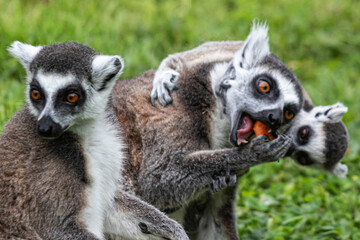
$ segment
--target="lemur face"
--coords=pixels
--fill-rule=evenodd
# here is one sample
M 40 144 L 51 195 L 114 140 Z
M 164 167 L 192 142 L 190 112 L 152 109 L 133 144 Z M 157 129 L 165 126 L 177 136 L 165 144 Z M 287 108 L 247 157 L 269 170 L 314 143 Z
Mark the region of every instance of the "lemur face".
M 284 63 L 272 54 L 269 49 L 267 33 L 267 26 L 255 25 L 240 51 L 236 53 L 225 74 L 216 87 L 216 94 L 222 98 L 228 115 L 231 120 L 231 132 L 230 141 L 235 145 L 239 145 L 246 142 L 253 134 L 253 122 L 260 121 L 268 126 L 274 133 L 279 129 L 284 132 L 289 126 L 295 116 L 302 107 L 303 95 L 301 85 L 293 73 L 288 69 Z
M 309 111 L 301 110 L 288 132 L 289 135 L 293 137 L 294 143 L 294 148 L 291 156 L 295 161 L 301 165 L 325 170 L 339 177 L 345 177 L 347 173 L 347 165 L 339 163 L 342 157 L 343 157 L 347 149 L 348 143 L 348 134 L 345 126 L 341 120 L 344 113 L 348 112 L 347 109 L 342 103 L 338 103 L 331 106 L 318 106 L 313 108 Z
M 27 73 L 27 102 L 30 108 L 31 112 L 37 119 L 37 126 L 39 135 L 45 138 L 57 138 L 66 130 L 77 124 L 81 124 L 81 121 L 87 121 L 95 118 L 100 111 L 105 108 L 115 79 L 119 76 L 124 65 L 121 57 L 100 55 L 92 48 L 73 42 L 69 42 L 45 46 L 38 46 L 36 47 L 18 42 L 14 42 L 9 49 L 10 53 L 21 61 Z

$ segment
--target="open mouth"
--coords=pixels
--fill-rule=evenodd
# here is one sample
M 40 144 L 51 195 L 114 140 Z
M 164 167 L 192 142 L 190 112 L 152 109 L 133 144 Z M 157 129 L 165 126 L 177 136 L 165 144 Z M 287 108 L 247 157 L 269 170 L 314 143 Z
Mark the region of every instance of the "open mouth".
M 236 132 L 236 141 L 237 145 L 240 145 L 242 143 L 247 143 L 249 138 L 253 135 L 254 131 L 253 132 L 253 127 L 254 123 L 251 117 L 247 114 L 242 114 L 242 115 L 238 123 L 238 126 Z
M 261 122 L 257 120 L 256 120 L 248 114 L 244 113 L 239 115 L 239 119 L 232 131 L 231 137 L 231 141 L 232 141 L 234 145 L 239 146 L 242 144 L 250 142 L 253 137 L 262 135 L 266 135 L 271 139 L 273 139 L 277 137 L 276 129 L 272 129 Z

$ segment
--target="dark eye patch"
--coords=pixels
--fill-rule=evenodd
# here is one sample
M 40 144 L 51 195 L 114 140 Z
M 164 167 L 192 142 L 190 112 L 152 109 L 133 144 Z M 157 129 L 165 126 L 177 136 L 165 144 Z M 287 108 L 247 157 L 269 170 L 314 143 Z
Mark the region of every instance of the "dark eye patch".
M 293 115 L 294 116 L 290 119 L 287 119 L 284 115 L 284 123 L 288 123 L 292 120 L 293 120 L 296 115 L 299 111 L 299 107 L 298 109 L 297 105 L 293 104 L 289 104 L 285 105 L 284 109 L 284 113 L 285 115 L 286 111 L 290 111 Z
M 28 93 L 31 97 L 31 92 L 34 90 L 36 90 L 40 92 L 41 96 L 42 97 L 38 100 L 34 100 L 34 99 L 30 97 L 32 104 L 38 111 L 40 111 L 44 108 L 46 101 L 46 95 L 39 83 L 35 78 L 31 81 L 29 89 L 29 93 Z
M 276 82 L 270 75 L 266 74 L 262 74 L 255 76 L 252 81 L 252 90 L 254 97 L 259 99 L 260 98 L 264 100 L 274 101 L 278 99 L 280 95 L 280 90 L 279 90 Z M 261 81 L 265 81 L 269 84 L 270 88 L 270 91 L 266 92 L 266 93 L 260 90 L 259 87 L 260 82 L 263 82 Z
M 295 159 L 296 157 L 296 160 L 300 165 L 307 166 L 314 164 L 314 162 L 309 156 L 306 152 L 301 151 L 297 153 Z
M 84 90 L 80 84 L 71 84 L 59 90 L 58 91 L 56 95 L 54 97 L 54 108 L 61 111 L 72 111 L 75 107 L 78 109 L 84 104 L 86 97 L 85 91 Z M 67 100 L 67 95 L 71 93 L 74 93 L 78 95 L 78 101 L 74 104 L 70 104 Z
M 308 143 L 310 138 L 313 134 L 313 132 L 310 126 L 303 126 L 299 128 L 297 132 L 296 140 L 300 145 L 304 145 Z

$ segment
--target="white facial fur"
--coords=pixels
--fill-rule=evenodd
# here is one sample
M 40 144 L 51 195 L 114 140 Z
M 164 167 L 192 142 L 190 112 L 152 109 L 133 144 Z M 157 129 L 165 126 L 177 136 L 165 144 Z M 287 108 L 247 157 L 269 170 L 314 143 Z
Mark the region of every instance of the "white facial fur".
M 249 113 L 253 112 L 264 112 L 264 117 L 266 112 L 275 111 L 284 111 L 285 106 L 294 105 L 298 110 L 301 103 L 301 99 L 296 89 L 299 84 L 296 79 L 289 79 L 290 72 L 284 75 L 284 70 L 289 71 L 283 63 L 274 57 L 270 57 L 271 54 L 269 46 L 267 33 L 268 29 L 266 25 L 254 24 L 250 33 L 242 48 L 236 53 L 232 62 L 225 76 L 215 85 L 215 91 L 222 93 L 226 104 L 226 111 L 232 120 L 232 124 L 237 121 L 237 115 L 241 112 L 245 112 Z M 260 76 L 265 76 L 270 78 L 276 83 L 272 84 L 278 88 L 278 97 L 269 98 L 267 94 L 254 96 L 255 87 L 253 82 Z M 262 64 L 262 62 L 267 56 L 269 61 L 275 61 L 272 65 Z M 281 117 L 281 121 L 285 120 Z
M 301 151 L 306 152 L 311 159 L 314 163 L 309 167 L 320 169 L 325 169 L 324 165 L 326 164 L 327 160 L 325 155 L 326 145 L 326 134 L 324 126 L 325 123 L 334 123 L 341 122 L 343 116 L 347 111 L 347 107 L 340 103 L 328 106 L 320 106 L 314 107 L 311 111 L 307 112 L 305 110 L 301 110 L 299 114 L 295 118 L 293 123 L 287 134 L 291 136 L 294 140 L 295 147 L 295 151 L 292 155 L 293 158 L 296 159 L 296 153 Z M 348 169 L 346 165 L 339 162 L 332 168 L 334 169 L 326 170 L 340 178 L 344 178 L 346 176 Z M 298 140 L 299 134 L 299 130 L 307 125 L 311 130 L 311 134 L 306 144 L 300 144 Z
M 39 120 L 44 116 L 49 116 L 52 120 L 63 128 L 68 128 L 72 126 L 74 122 L 79 123 L 78 119 L 83 120 L 94 118 L 97 114 L 105 109 L 111 89 L 115 83 L 114 79 L 116 79 L 121 75 L 124 64 L 123 59 L 119 56 L 96 55 L 93 60 L 92 65 L 92 84 L 86 79 L 79 79 L 71 73 L 65 73 L 45 72 L 41 69 L 37 69 L 34 73 L 30 71 L 30 64 L 43 47 L 41 46 L 34 46 L 16 41 L 12 43 L 8 49 L 9 53 L 18 59 L 27 71 L 27 79 L 28 85 L 26 93 L 28 103 L 32 114 Z M 54 108 L 56 101 L 55 97 L 59 90 L 63 89 L 74 83 L 80 84 L 85 92 L 86 100 L 82 109 L 77 112 L 75 107 L 75 113 L 69 114 Z M 30 84 L 35 78 L 43 91 L 42 95 L 46 95 L 46 102 L 44 106 L 40 111 L 34 107 L 30 99 Z
M 73 119 L 73 115 L 62 115 L 57 111 L 55 110 L 54 106 L 56 103 L 54 99 L 59 90 L 64 88 L 72 83 L 74 83 L 76 78 L 71 74 L 66 75 L 62 75 L 54 73 L 44 73 L 40 70 L 36 75 L 36 78 L 39 83 L 41 87 L 45 92 L 46 96 L 46 103 L 44 107 L 40 113 L 33 105 L 30 99 L 30 84 L 27 85 L 27 101 L 29 105 L 32 114 L 39 120 L 45 116 L 50 116 L 53 120 L 55 122 L 59 124 L 63 127 L 70 126 Z M 28 76 L 28 78 L 29 84 L 31 80 Z
M 294 141 L 296 145 L 296 151 L 305 151 L 311 153 L 312 159 L 316 159 L 316 163 L 321 164 L 325 163 L 326 160 L 324 155 L 325 143 L 325 134 L 323 130 L 323 122 L 318 120 L 315 116 L 317 107 L 312 110 L 313 111 L 307 112 L 302 109 L 295 118 L 291 127 L 288 131 L 287 134 L 293 137 Z M 312 134 L 309 141 L 306 145 L 301 145 L 296 142 L 297 137 L 299 128 L 303 126 L 311 126 Z

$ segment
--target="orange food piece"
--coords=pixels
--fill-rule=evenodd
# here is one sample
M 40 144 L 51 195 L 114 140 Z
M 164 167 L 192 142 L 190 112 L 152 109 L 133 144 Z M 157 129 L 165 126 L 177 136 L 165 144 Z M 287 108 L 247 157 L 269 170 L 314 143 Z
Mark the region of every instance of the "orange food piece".
M 256 121 L 253 127 L 254 132 L 256 136 L 260 136 L 264 135 L 268 136 L 271 140 L 275 139 L 273 135 L 270 132 L 269 134 L 270 127 L 266 126 L 266 125 L 259 121 Z

